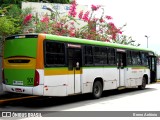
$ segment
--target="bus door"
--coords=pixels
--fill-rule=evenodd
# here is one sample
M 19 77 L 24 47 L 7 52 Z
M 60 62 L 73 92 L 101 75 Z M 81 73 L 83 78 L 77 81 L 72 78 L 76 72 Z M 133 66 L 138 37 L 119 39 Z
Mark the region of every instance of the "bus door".
M 82 69 L 81 71 L 82 59 L 82 52 L 80 48 L 81 48 L 80 45 L 73 45 L 73 48 L 71 47 L 68 48 L 68 56 L 67 54 L 68 58 L 67 56 L 68 60 L 67 59 L 68 63 L 68 68 L 69 72 L 68 79 L 69 84 L 68 85 L 68 94 L 80 93 L 81 91 L 81 73 Z M 76 48 L 77 47 L 79 48 Z
M 125 50 L 119 50 L 118 48 L 117 53 L 117 66 L 119 77 L 118 75 L 119 84 L 120 88 L 121 86 L 125 86 L 125 78 L 126 80 L 125 75 L 125 71 L 126 67 L 125 69 L 126 65 L 126 54 Z
M 156 56 L 149 56 L 149 64 L 150 74 L 150 78 L 151 82 L 150 80 L 151 83 L 158 81 L 156 79 L 156 67 L 157 65 L 156 60 Z

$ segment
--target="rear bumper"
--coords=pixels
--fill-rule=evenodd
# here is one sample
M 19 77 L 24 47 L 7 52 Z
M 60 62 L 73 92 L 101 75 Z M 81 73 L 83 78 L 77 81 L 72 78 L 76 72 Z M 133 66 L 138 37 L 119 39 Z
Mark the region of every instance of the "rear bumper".
M 19 86 L 15 86 L 2 84 L 3 87 L 3 91 L 10 92 L 19 93 L 23 94 L 38 95 L 43 95 L 44 92 L 43 91 L 44 85 L 40 85 L 32 87 Z

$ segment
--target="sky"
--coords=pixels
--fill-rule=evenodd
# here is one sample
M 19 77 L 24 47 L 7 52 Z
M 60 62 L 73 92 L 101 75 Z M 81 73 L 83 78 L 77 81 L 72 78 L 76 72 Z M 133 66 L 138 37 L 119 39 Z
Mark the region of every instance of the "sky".
M 136 43 L 140 43 L 141 44 L 140 47 L 147 48 L 147 38 L 144 36 L 147 35 L 148 37 L 148 48 L 154 51 L 158 54 L 160 55 L 160 10 L 160 0 L 77 0 L 78 5 L 79 4 L 88 5 L 94 4 L 95 5 L 103 5 L 105 8 L 105 15 L 109 15 L 113 17 L 113 22 L 114 22 L 116 26 L 120 27 L 124 25 L 124 24 L 128 24 L 127 25 L 123 30 L 124 32 L 122 33 L 128 36 L 132 36 L 133 40 L 136 40 Z

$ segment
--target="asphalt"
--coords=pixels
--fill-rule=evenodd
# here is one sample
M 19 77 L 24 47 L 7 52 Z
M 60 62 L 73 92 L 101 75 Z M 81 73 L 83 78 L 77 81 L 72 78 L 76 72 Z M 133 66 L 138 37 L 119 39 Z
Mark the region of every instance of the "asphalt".
M 13 93 L 1 92 L 0 95 L 0 104 L 7 101 L 19 100 L 24 99 L 37 97 L 39 96 L 28 95 L 22 94 Z M 157 80 L 157 83 L 160 83 L 160 80 Z

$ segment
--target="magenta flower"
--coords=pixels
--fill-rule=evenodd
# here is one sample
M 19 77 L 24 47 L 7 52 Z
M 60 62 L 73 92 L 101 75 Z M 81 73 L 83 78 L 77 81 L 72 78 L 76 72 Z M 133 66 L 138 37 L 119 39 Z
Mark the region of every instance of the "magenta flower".
M 74 22 L 70 22 L 71 25 L 74 25 Z
M 28 14 L 24 19 L 23 24 L 25 24 L 26 25 L 30 20 L 31 22 L 32 17 L 32 14 Z
M 114 23 L 110 22 L 108 24 L 111 28 L 115 28 L 115 27 Z
M 100 5 L 94 6 L 96 5 L 91 5 L 92 12 L 93 11 L 97 11 L 101 6 Z
M 99 18 L 100 23 L 106 22 L 105 21 L 102 17 L 100 20 Z
M 93 21 L 97 22 L 98 20 L 98 18 L 94 18 Z
M 68 12 L 69 16 L 74 17 L 76 16 L 77 12 L 76 11 L 76 7 L 77 5 L 75 0 L 73 0 L 71 6 L 70 7 L 69 14 Z
M 87 11 L 84 15 L 82 19 L 86 22 L 90 21 L 89 20 L 89 11 Z
M 110 16 L 106 16 L 107 19 L 109 20 L 114 19 Z
M 49 17 L 46 16 L 42 18 L 41 22 L 46 23 L 50 22 L 49 21 Z
M 117 33 L 122 34 L 122 31 L 119 29 L 117 29 Z
M 83 13 L 83 11 L 84 10 L 80 11 L 79 16 L 78 14 L 79 19 L 82 19 Z

